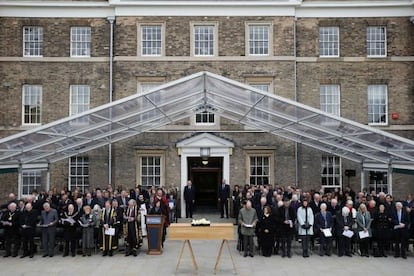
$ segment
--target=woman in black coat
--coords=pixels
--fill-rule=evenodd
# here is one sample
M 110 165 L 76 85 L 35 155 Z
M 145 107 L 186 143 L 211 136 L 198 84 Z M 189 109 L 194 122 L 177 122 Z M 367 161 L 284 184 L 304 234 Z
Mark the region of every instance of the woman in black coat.
M 385 250 L 386 249 L 388 245 L 387 243 L 391 236 L 391 227 L 390 229 L 391 222 L 391 218 L 386 210 L 385 205 L 381 203 L 378 207 L 378 212 L 375 214 L 373 224 L 374 222 L 374 238 L 376 238 L 378 245 L 378 257 L 387 257 Z
M 271 209 L 269 206 L 265 206 L 263 210 L 263 215 L 258 225 L 258 233 L 260 242 L 260 246 L 262 250 L 262 255 L 266 257 L 270 257 L 272 254 L 274 244 L 275 222 L 272 215 L 271 214 Z

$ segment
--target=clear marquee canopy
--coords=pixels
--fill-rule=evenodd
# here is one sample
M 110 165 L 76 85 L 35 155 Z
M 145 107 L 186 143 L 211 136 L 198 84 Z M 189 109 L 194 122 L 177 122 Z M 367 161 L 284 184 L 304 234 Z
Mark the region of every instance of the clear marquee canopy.
M 207 72 L 200 72 L 155 88 L 145 94 L 137 94 L 103 105 L 80 114 L 63 119 L 7 137 L 0 139 L 0 168 L 17 168 L 30 165 L 48 164 L 113 143 L 120 141 L 144 132 L 153 130 L 205 111 L 213 113 L 251 128 L 260 130 L 359 163 L 363 166 L 367 164 L 373 164 L 383 167 L 414 170 L 414 141 L 349 120 L 326 113 L 314 108 L 259 90 L 247 85 Z

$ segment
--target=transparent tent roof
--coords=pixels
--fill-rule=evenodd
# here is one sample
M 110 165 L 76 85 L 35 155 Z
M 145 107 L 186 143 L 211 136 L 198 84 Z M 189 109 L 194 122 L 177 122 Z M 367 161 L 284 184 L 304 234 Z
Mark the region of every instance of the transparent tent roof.
M 414 141 L 349 120 L 325 113 L 317 109 L 274 95 L 259 90 L 244 84 L 207 72 L 201 72 L 160 86 L 144 94 L 136 94 L 90 110 L 86 112 L 0 139 L 0 167 L 18 167 L 25 164 L 51 163 L 143 133 L 194 115 L 202 111 L 208 111 L 246 126 L 264 131 L 362 164 L 366 162 L 387 165 L 395 168 L 414 169 Z

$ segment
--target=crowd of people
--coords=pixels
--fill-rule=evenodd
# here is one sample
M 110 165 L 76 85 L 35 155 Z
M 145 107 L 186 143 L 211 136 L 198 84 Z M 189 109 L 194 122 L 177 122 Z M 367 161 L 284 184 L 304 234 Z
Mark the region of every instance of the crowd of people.
M 395 258 L 401 257 L 406 259 L 409 246 L 409 240 L 414 238 L 414 199 L 410 193 L 405 200 L 395 201 L 391 195 L 381 192 L 376 195 L 375 191 L 369 193 L 361 192 L 355 193 L 349 186 L 343 191 L 337 190 L 327 193 L 311 191 L 305 192 L 294 187 L 281 188 L 273 188 L 268 185 L 251 186 L 247 184 L 243 189 L 236 185 L 233 192 L 233 208 L 239 230 L 239 238 L 238 249 L 244 252 L 244 257 L 251 256 L 259 249 L 263 256 L 269 257 L 273 254 L 279 254 L 283 257 L 292 258 L 292 241 L 297 239 L 301 244 L 303 257 L 309 257 L 310 251 L 315 249 L 318 243 L 320 256 L 330 256 L 335 253 L 340 257 L 345 256 L 351 257 L 357 253 L 364 257 L 386 257 L 392 252 Z M 257 236 L 257 246 L 253 241 Z
M 126 256 L 136 256 L 146 234 L 145 214 L 157 214 L 165 216 L 164 230 L 162 237 L 162 247 L 165 241 L 166 229 L 175 217 L 177 192 L 175 189 L 165 190 L 153 187 L 148 191 L 139 186 L 128 191 L 119 189 L 114 190 L 110 184 L 104 189 L 97 188 L 92 193 L 88 192 L 84 194 L 77 189 L 71 192 L 63 189 L 59 194 L 56 189 L 46 192 L 38 193 L 35 189 L 30 195 L 19 201 L 13 193 L 9 194 L 7 202 L 1 206 L 0 217 L 0 228 L 3 232 L 1 244 L 5 251 L 4 257 L 17 257 L 21 251 L 21 258 L 32 257 L 39 251 L 35 238 L 40 237 L 40 247 L 43 253 L 43 257 L 54 257 L 56 244 L 60 244 L 63 252 L 63 257 L 70 256 L 75 257 L 81 248 L 82 256 L 91 256 L 94 249 L 102 249 L 102 256 L 112 256 L 123 240 L 122 244 Z
M 396 257 L 408 258 L 409 240 L 414 238 L 414 200 L 411 194 L 404 200 L 394 200 L 391 195 L 383 193 L 354 192 L 350 187 L 326 193 L 315 191 L 306 191 L 290 186 L 286 187 L 273 187 L 269 185 L 246 185 L 242 187 L 235 185 L 232 194 L 228 184 L 223 181 L 218 188 L 218 198 L 221 217 L 230 217 L 228 207 L 232 205 L 232 211 L 239 234 L 237 248 L 244 253 L 244 257 L 253 256 L 259 252 L 266 257 L 279 254 L 283 257 L 292 258 L 292 241 L 300 241 L 303 257 L 307 257 L 318 248 L 320 256 L 352 256 L 356 253 L 364 257 L 386 257 L 392 253 Z M 145 214 L 158 214 L 166 216 L 162 238 L 163 247 L 168 225 L 178 219 L 179 194 L 176 189 L 164 190 L 160 188 L 151 187 L 148 191 L 139 186 L 132 190 L 113 189 L 110 184 L 104 189 L 97 188 L 92 192 L 83 193 L 77 189 L 71 191 L 54 189 L 46 193 L 34 191 L 23 199 L 17 199 L 13 193 L 9 194 L 7 202 L 0 206 L 0 228 L 4 234 L 0 238 L 0 244 L 5 250 L 4 257 L 28 257 L 33 258 L 37 252 L 42 253 L 44 257 L 54 257 L 57 243 L 65 257 L 70 255 L 74 258 L 78 253 L 90 257 L 95 250 L 100 249 L 103 256 L 112 256 L 121 245 L 126 256 L 136 256 L 146 234 Z M 195 191 L 190 180 L 182 193 L 186 206 L 186 216 L 191 219 L 195 202 Z M 40 238 L 40 249 L 37 242 L 34 238 Z

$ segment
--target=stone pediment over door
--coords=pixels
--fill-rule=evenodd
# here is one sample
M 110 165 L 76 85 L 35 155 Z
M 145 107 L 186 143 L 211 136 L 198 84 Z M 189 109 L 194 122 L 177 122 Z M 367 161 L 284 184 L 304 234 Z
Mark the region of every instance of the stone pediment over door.
M 228 140 L 209 133 L 203 133 L 191 137 L 181 141 L 177 143 L 177 148 L 201 148 L 205 147 L 214 148 L 234 148 L 234 143 Z

